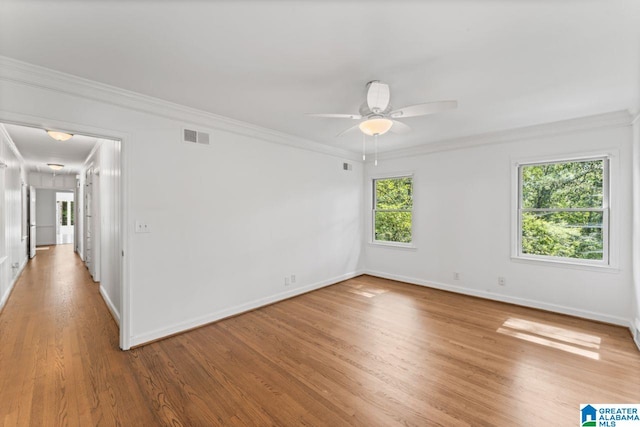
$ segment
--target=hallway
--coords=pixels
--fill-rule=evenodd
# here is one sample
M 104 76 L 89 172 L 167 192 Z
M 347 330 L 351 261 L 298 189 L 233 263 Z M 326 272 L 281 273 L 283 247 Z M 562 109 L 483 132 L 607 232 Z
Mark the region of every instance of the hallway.
M 0 317 L 0 424 L 5 426 L 24 425 L 54 426 L 71 425 L 85 426 L 94 425 L 115 425 L 126 420 L 137 425 L 153 425 L 151 412 L 141 400 L 141 393 L 133 379 L 130 355 L 118 349 L 118 328 L 99 294 L 99 284 L 93 282 L 79 257 L 73 251 L 73 245 L 68 244 L 37 251 L 37 256 L 28 263 Z

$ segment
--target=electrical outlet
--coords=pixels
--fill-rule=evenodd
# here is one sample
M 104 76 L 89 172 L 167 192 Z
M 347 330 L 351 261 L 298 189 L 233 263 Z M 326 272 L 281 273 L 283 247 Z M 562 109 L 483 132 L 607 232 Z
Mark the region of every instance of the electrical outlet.
M 140 221 L 136 221 L 135 224 L 135 232 L 138 233 L 149 233 L 151 232 L 151 228 L 149 224 L 145 222 Z
M 505 277 L 501 276 L 499 276 L 498 279 L 498 285 L 501 286 L 506 286 L 506 281 Z
M 290 283 L 290 279 L 289 277 L 285 277 L 284 280 L 284 284 L 285 286 L 289 286 L 291 282 Z
M 453 275 L 454 280 L 460 280 L 460 273 L 458 272 L 454 272 Z
M 296 276 L 295 274 L 291 274 L 290 278 L 290 282 L 293 284 L 297 283 L 296 282 Z

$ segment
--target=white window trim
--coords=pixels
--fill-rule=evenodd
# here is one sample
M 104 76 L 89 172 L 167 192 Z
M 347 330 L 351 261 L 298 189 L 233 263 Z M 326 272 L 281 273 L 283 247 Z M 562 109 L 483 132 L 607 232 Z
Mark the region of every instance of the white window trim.
M 395 173 L 388 173 L 378 174 L 370 176 L 368 180 L 371 191 L 370 210 L 369 219 L 370 223 L 369 232 L 369 244 L 375 246 L 386 247 L 398 249 L 416 249 L 414 232 L 415 230 L 416 218 L 415 211 L 416 213 L 415 180 L 415 176 L 414 172 L 397 172 Z M 411 178 L 412 182 L 412 200 L 413 202 L 411 211 L 412 215 L 411 232 L 411 242 L 409 243 L 381 241 L 375 239 L 375 181 L 383 179 L 399 179 L 402 178 Z
M 618 187 L 619 161 L 619 151 L 615 149 L 603 151 L 564 154 L 551 156 L 522 158 L 512 160 L 512 195 L 511 212 L 512 216 L 511 227 L 511 260 L 561 267 L 588 269 L 605 269 L 618 270 L 618 236 L 619 212 L 616 193 Z M 595 160 L 598 159 L 606 159 L 605 166 L 604 186 L 608 190 L 604 196 L 603 209 L 605 213 L 603 221 L 609 225 L 603 231 L 603 249 L 606 253 L 607 261 L 587 260 L 526 254 L 522 254 L 520 203 L 521 199 L 520 188 L 521 179 L 519 166 L 537 164 Z

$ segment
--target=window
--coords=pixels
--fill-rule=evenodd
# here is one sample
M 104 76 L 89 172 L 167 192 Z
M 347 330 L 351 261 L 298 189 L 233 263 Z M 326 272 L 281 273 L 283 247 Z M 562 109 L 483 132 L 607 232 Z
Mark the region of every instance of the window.
M 61 204 L 61 225 L 63 226 L 67 226 L 68 224 L 68 211 L 67 207 L 68 203 L 67 201 L 62 201 Z
M 518 166 L 519 182 L 518 223 L 518 255 L 522 257 L 566 261 L 576 263 L 609 265 L 608 245 L 609 227 L 609 159 L 605 157 L 597 158 L 542 163 L 522 164 Z
M 58 201 L 59 218 L 61 226 L 70 226 L 74 225 L 74 201 Z
M 408 176 L 400 177 L 377 179 L 373 179 L 373 238 L 374 242 L 390 242 L 402 244 L 410 244 L 412 240 L 412 211 L 413 207 L 412 188 L 412 177 Z

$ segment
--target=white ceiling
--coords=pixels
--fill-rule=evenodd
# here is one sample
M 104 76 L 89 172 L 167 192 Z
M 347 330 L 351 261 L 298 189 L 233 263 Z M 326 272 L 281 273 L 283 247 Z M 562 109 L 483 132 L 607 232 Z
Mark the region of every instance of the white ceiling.
M 382 151 L 413 146 L 434 141 L 626 109 L 634 113 L 640 110 L 640 0 L 432 0 L 236 1 L 25 1 L 5 0 L 0 3 L 0 54 L 68 73 L 354 151 L 361 148 L 361 136 L 356 133 L 340 138 L 334 136 L 353 122 L 305 117 L 307 112 L 356 112 L 365 95 L 365 83 L 376 78 L 390 84 L 393 107 L 444 99 L 458 99 L 458 110 L 437 115 L 405 119 L 414 131 L 404 136 L 386 134 L 380 139 Z
M 80 135 L 74 135 L 70 140 L 62 142 L 53 140 L 45 131 L 41 129 L 10 124 L 3 124 L 25 161 L 27 170 L 48 173 L 54 172 L 46 164 L 51 163 L 63 164 L 64 168 L 54 173 L 58 174 L 76 174 L 80 172 L 81 168 L 91 151 L 98 141 L 98 138 Z

